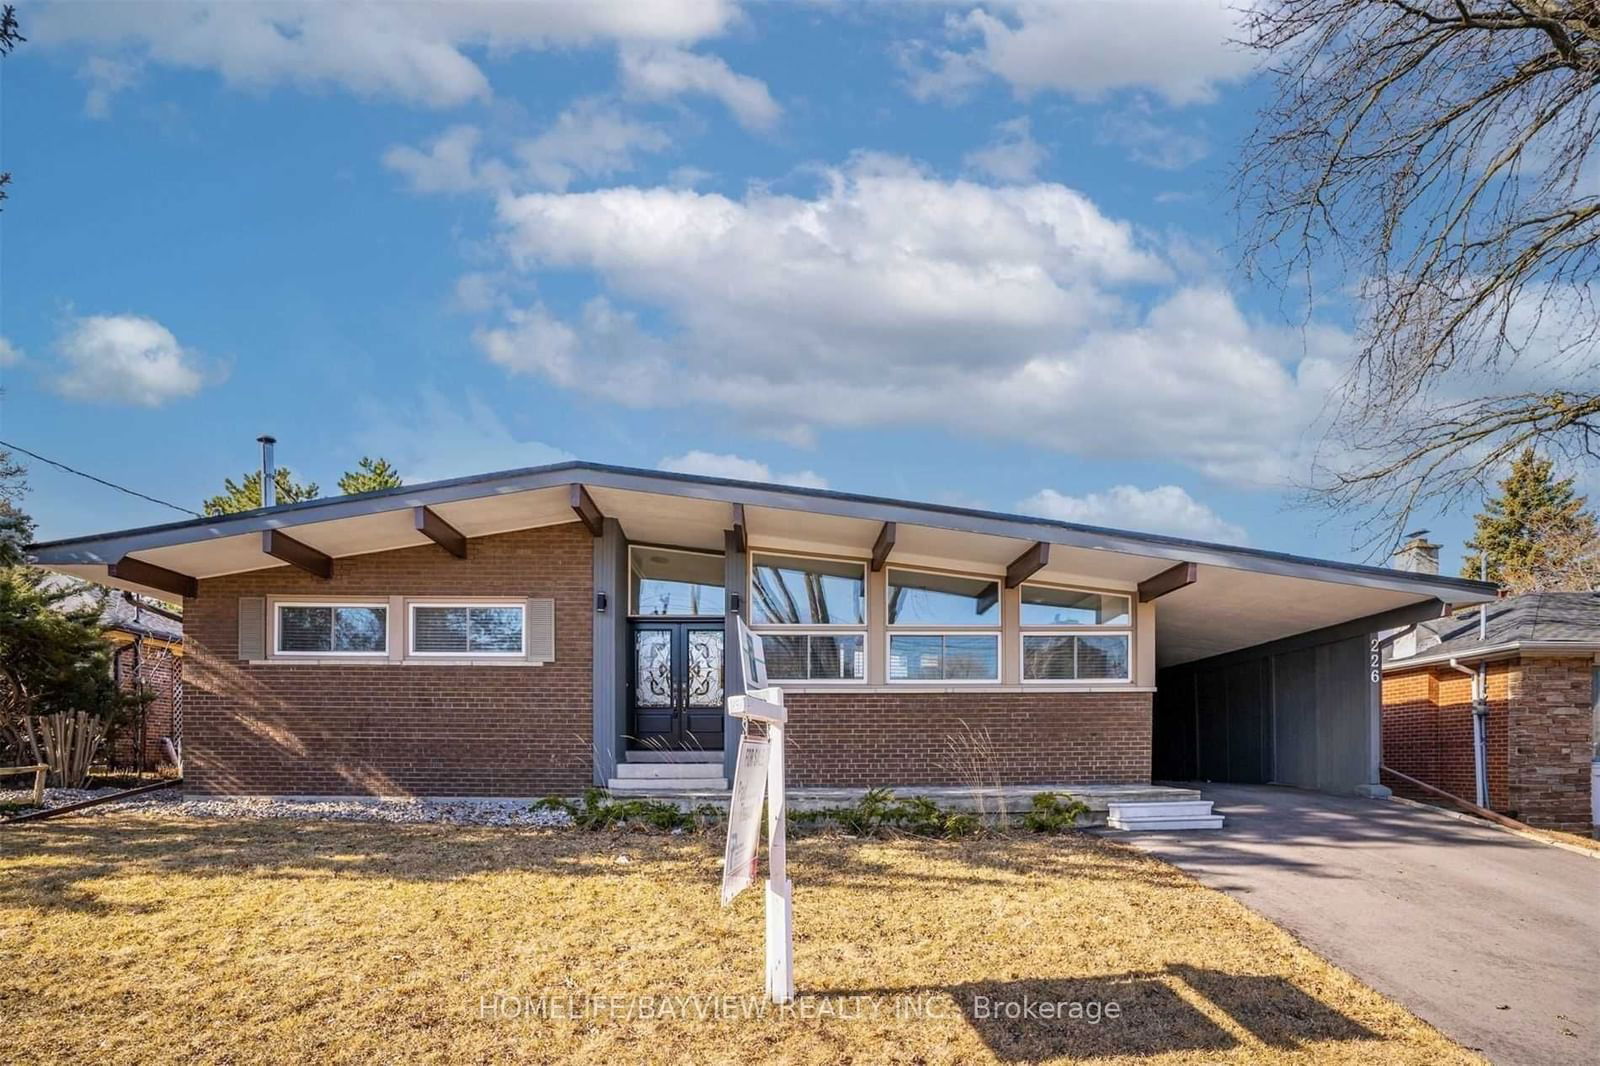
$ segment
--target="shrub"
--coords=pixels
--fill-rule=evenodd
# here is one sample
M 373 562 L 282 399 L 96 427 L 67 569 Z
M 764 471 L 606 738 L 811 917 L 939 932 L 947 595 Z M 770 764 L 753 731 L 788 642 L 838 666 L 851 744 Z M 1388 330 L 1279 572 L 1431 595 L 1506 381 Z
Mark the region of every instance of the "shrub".
M 1074 828 L 1078 819 L 1088 811 L 1088 807 L 1080 801 L 1070 798 L 1064 799 L 1056 793 L 1042 792 L 1034 795 L 1031 809 L 1024 813 L 1022 820 L 1025 827 L 1033 832 L 1046 833 L 1060 832 Z
M 703 804 L 690 811 L 683 811 L 675 803 L 638 798 L 616 799 L 603 789 L 591 788 L 585 791 L 581 802 L 558 796 L 548 796 L 533 804 L 536 809 L 562 810 L 571 816 L 577 828 L 590 831 L 610 829 L 644 828 L 667 832 L 704 830 L 723 821 L 723 812 L 714 804 Z
M 982 819 L 975 813 L 941 808 L 930 798 L 919 796 L 904 800 L 896 799 L 892 791 L 884 788 L 869 789 L 856 803 L 842 806 L 791 811 L 789 817 L 791 827 L 813 826 L 831 822 L 853 836 L 874 836 L 889 831 L 903 832 L 909 835 L 952 838 L 970 835 L 982 830 Z

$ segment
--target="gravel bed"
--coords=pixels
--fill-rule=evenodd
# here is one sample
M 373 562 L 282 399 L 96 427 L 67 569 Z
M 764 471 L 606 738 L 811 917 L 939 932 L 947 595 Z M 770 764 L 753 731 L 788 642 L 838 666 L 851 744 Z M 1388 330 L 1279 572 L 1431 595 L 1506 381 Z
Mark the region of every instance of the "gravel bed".
M 345 821 L 564 828 L 573 823 L 565 811 L 536 809 L 526 800 L 304 800 L 265 798 L 187 798 L 176 789 L 152 792 L 84 811 L 84 815 L 134 811 L 162 816 L 214 818 L 276 818 L 322 821 Z M 54 807 L 121 791 L 109 788 L 92 790 L 46 789 L 46 807 Z M 31 791 L 0 791 L 0 801 L 25 802 L 31 800 Z

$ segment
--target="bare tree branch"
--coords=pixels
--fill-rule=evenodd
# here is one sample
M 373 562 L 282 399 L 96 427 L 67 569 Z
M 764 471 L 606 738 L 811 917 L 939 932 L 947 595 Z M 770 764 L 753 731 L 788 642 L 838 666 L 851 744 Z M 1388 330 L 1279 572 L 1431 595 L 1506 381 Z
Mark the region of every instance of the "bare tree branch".
M 1276 282 L 1295 277 L 1308 310 L 1329 292 L 1357 296 L 1356 356 L 1327 414 L 1327 433 L 1307 496 L 1337 510 L 1375 516 L 1366 526 L 1366 548 L 1384 553 L 1420 506 L 1449 506 L 1483 486 L 1506 456 L 1528 445 L 1594 465 L 1600 428 L 1600 320 L 1594 301 L 1600 249 L 1600 0 L 1263 0 L 1245 14 L 1247 44 L 1265 54 L 1276 92 L 1244 147 L 1236 187 L 1248 270 Z

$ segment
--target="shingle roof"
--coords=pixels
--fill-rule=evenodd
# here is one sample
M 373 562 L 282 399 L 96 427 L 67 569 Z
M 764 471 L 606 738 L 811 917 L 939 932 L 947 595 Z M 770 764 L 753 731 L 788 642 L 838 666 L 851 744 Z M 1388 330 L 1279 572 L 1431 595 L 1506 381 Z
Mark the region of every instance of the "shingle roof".
M 59 605 L 64 609 L 76 609 L 88 606 L 98 606 L 101 626 L 134 634 L 179 642 L 183 641 L 183 627 L 181 621 L 170 619 L 146 606 L 127 602 L 120 592 L 67 578 L 53 577 L 47 581 L 56 587 L 63 587 L 69 584 L 77 586 Z
M 1421 623 L 1417 627 L 1419 639 L 1417 654 L 1406 658 L 1454 653 L 1467 654 L 1480 648 L 1519 642 L 1584 642 L 1600 644 L 1600 591 L 1534 593 L 1504 599 L 1488 605 L 1484 639 L 1479 639 L 1479 614 L 1476 608 L 1434 621 Z

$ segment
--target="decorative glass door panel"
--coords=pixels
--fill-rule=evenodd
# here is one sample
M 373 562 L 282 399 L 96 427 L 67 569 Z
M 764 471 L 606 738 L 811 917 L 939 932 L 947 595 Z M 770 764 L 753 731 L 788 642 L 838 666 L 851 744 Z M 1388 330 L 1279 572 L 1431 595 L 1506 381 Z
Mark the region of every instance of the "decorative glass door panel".
M 724 722 L 724 629 L 720 622 L 660 622 L 640 620 L 633 622 L 629 686 L 629 747 L 649 749 L 722 749 Z

